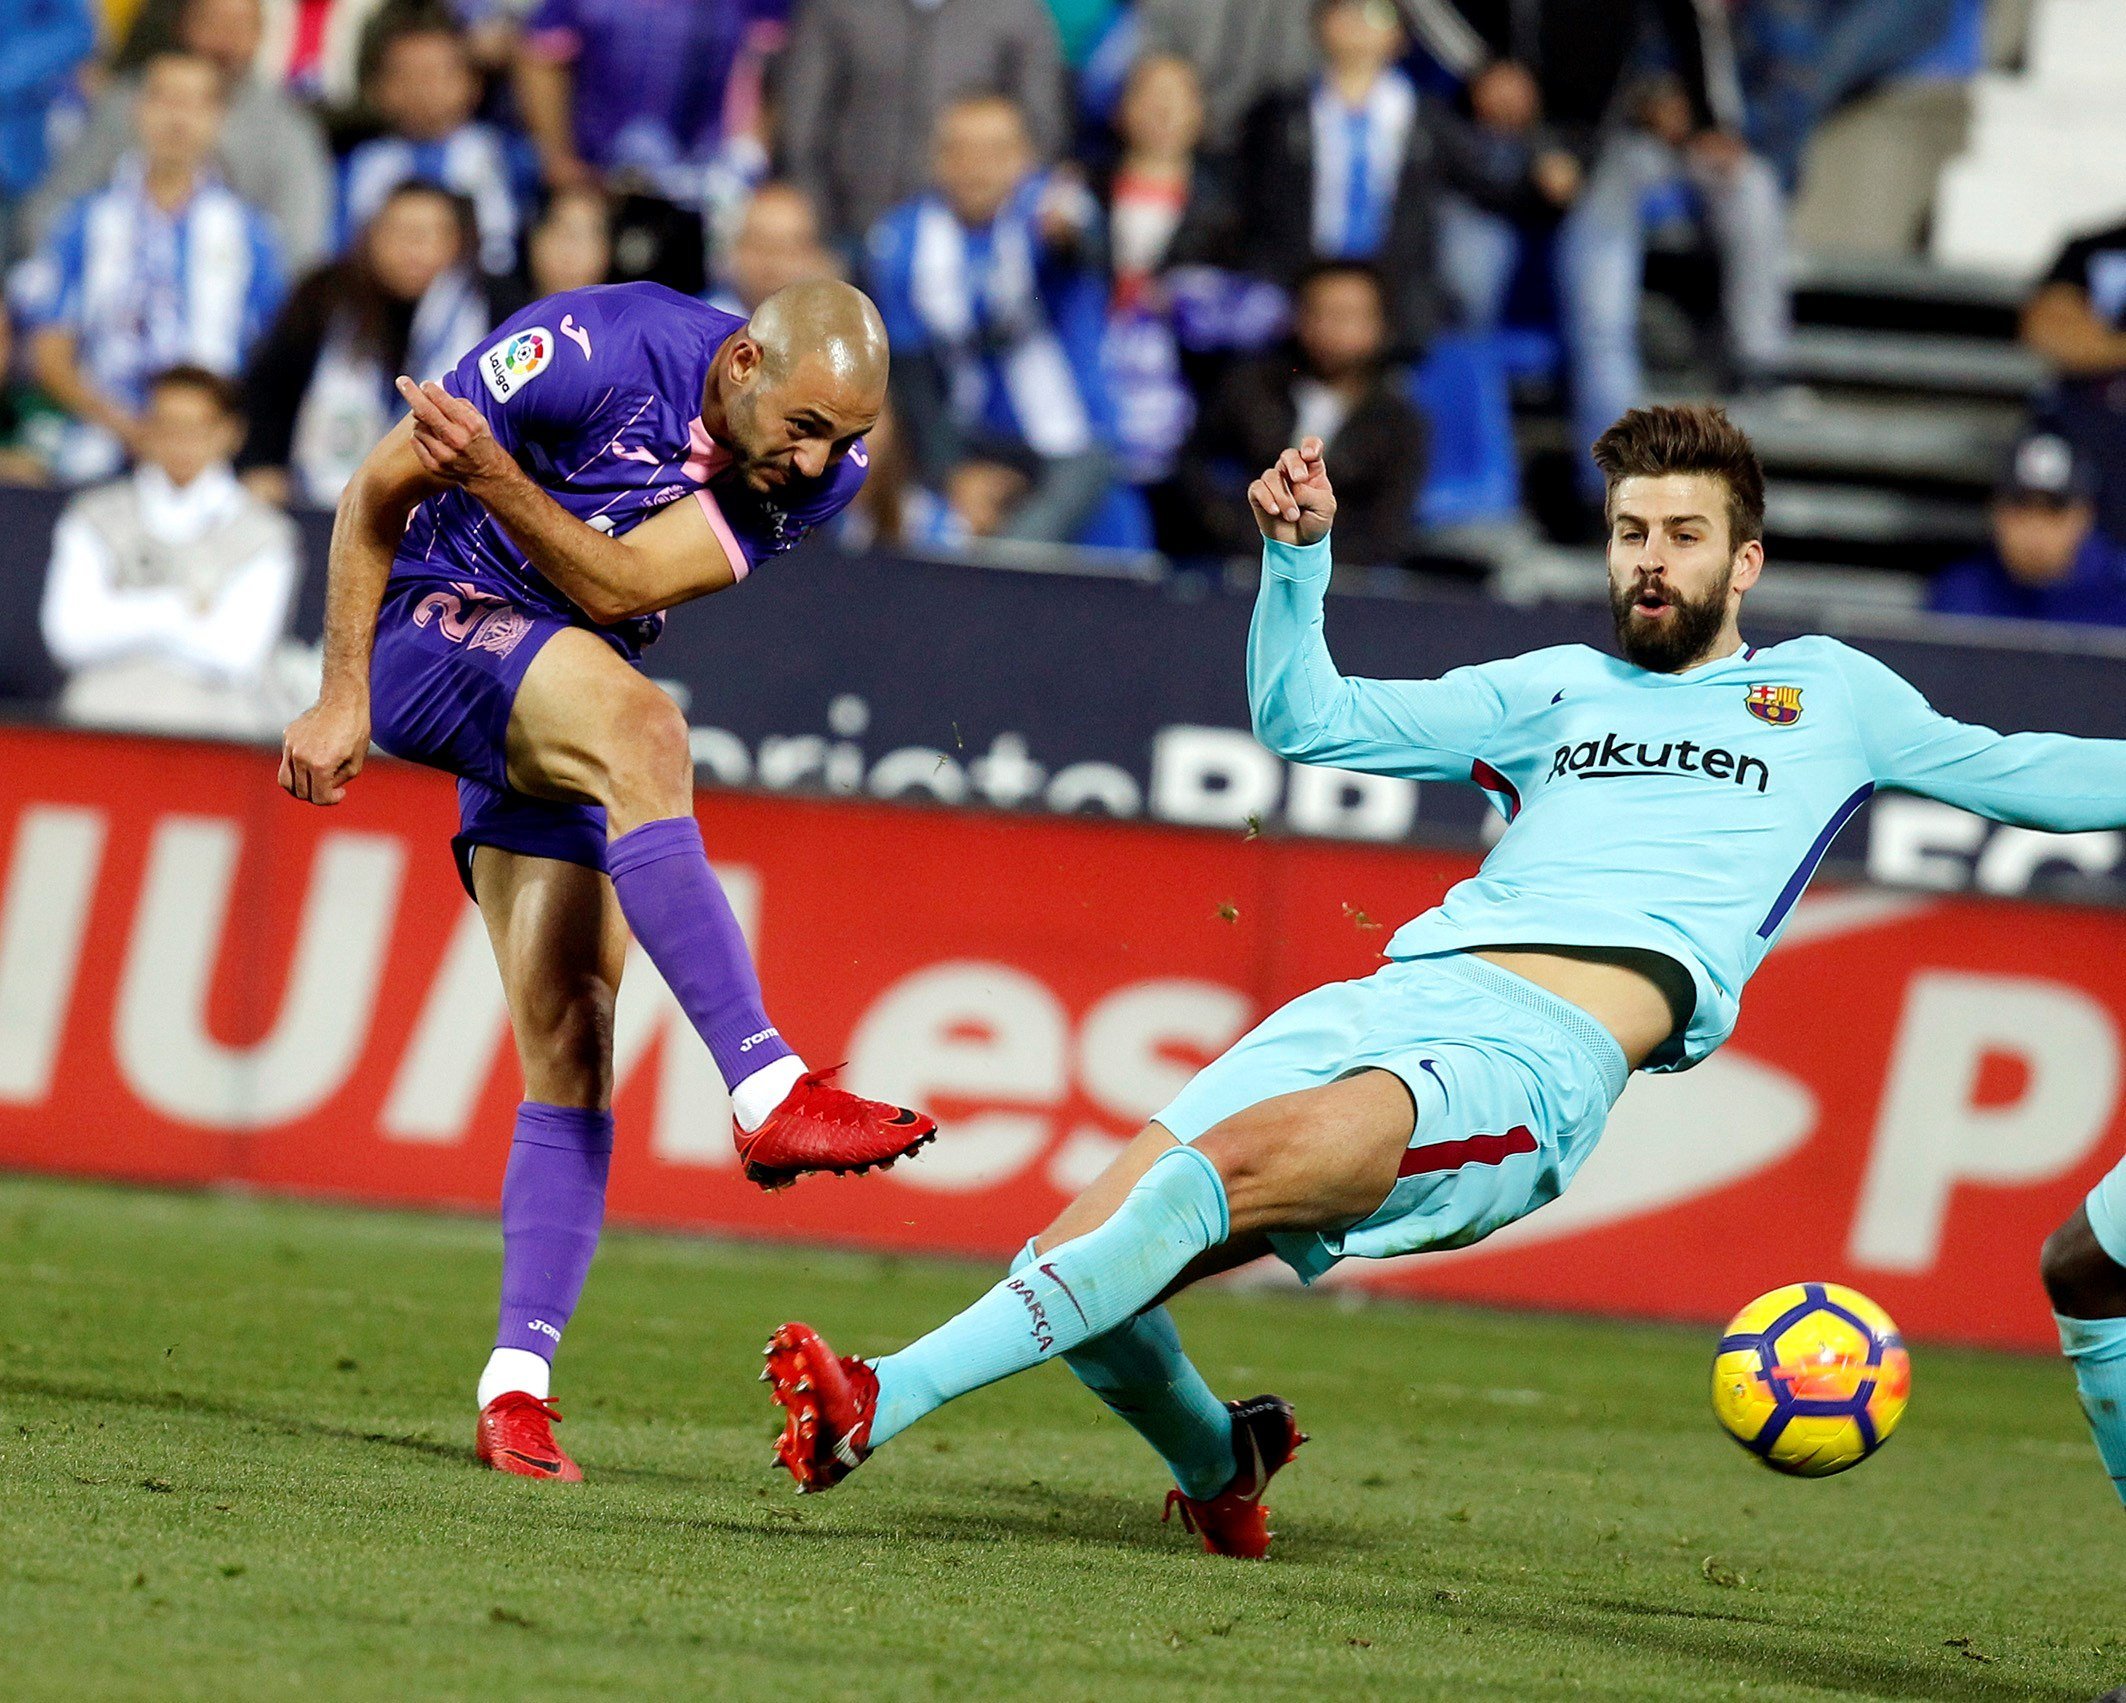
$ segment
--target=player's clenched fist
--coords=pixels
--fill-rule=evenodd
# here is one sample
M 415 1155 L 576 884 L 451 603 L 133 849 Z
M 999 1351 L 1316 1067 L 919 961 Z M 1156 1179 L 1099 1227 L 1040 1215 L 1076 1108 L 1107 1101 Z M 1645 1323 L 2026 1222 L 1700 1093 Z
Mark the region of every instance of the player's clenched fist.
M 418 385 L 403 375 L 396 380 L 396 389 L 409 406 L 413 422 L 413 447 L 424 468 L 433 475 L 462 487 L 514 468 L 516 464 L 496 442 L 485 418 L 469 403 L 432 381 Z
M 334 805 L 344 797 L 346 786 L 360 771 L 369 748 L 370 720 L 366 706 L 323 700 L 299 717 L 285 731 L 278 783 L 295 798 L 321 805 Z
M 1252 512 L 1265 539 L 1290 545 L 1311 545 L 1329 536 L 1336 512 L 1336 501 L 1325 463 L 1322 440 L 1309 436 L 1297 449 L 1285 449 L 1275 464 L 1251 484 L 1248 494 Z

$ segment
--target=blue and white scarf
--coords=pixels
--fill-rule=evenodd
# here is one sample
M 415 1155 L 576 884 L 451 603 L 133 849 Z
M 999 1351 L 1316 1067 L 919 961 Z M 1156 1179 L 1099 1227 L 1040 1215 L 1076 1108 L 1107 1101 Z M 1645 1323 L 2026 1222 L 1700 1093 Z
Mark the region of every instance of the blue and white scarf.
M 514 267 L 519 216 L 506 156 L 499 138 L 485 125 L 470 122 L 441 140 L 423 143 L 386 135 L 359 144 L 348 156 L 343 167 L 340 247 L 343 253 L 396 186 L 412 180 L 432 183 L 466 197 L 472 203 L 480 247 L 480 264 L 489 274 L 504 275 Z
M 913 307 L 946 365 L 956 416 L 1013 433 L 1040 457 L 1052 458 L 1082 454 L 1094 445 L 1093 425 L 1075 369 L 1041 301 L 1037 281 L 1038 234 L 1034 218 L 1047 184 L 1038 176 L 1025 184 L 987 227 L 970 231 L 938 197 L 926 197 L 917 205 L 909 286 Z
M 357 349 L 346 314 L 334 316 L 298 410 L 290 450 L 290 466 L 302 495 L 315 506 L 331 507 L 373 446 L 407 410 L 393 385 L 399 370 L 420 382 L 442 379 L 492 328 L 486 296 L 468 268 L 457 268 L 440 275 L 415 307 L 402 368 L 388 370 L 374 353 Z
M 44 249 L 17 271 L 12 294 L 18 310 L 31 326 L 62 325 L 74 333 L 83 370 L 96 386 L 132 408 L 143 404 L 149 378 L 170 365 L 189 362 L 232 375 L 280 297 L 279 269 L 262 219 L 216 177 L 204 177 L 181 207 L 166 213 L 146 195 L 144 163 L 136 156 L 120 161 L 109 187 L 76 202 Z M 105 432 L 76 422 L 56 453 L 60 478 L 72 482 L 101 477 L 119 465 L 119 445 Z

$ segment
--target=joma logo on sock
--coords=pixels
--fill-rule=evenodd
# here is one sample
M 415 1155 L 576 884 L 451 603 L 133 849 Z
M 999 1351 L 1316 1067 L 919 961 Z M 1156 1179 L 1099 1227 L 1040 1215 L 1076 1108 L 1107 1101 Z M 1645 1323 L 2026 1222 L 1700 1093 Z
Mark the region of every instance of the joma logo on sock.
M 1768 789 L 1769 768 L 1764 759 L 1688 740 L 1665 742 L 1656 747 L 1645 741 L 1627 741 L 1614 734 L 1556 747 L 1550 778 L 1611 778 L 1673 772 L 1696 774 L 1742 786 L 1754 785 L 1761 794 Z
M 542 1319 L 533 1319 L 527 1322 L 526 1328 L 531 1331 L 548 1337 L 557 1343 L 561 1340 L 561 1331 Z
M 1029 1286 L 1022 1279 L 1012 1278 L 1007 1287 L 1020 1298 L 1028 1311 L 1030 1328 L 1037 1349 L 1045 1354 L 1052 1348 L 1054 1339 L 1044 1306 Z
M 739 1051 L 744 1052 L 750 1050 L 758 1044 L 772 1038 L 779 1038 L 779 1030 L 771 1026 L 744 1039 L 740 1044 Z

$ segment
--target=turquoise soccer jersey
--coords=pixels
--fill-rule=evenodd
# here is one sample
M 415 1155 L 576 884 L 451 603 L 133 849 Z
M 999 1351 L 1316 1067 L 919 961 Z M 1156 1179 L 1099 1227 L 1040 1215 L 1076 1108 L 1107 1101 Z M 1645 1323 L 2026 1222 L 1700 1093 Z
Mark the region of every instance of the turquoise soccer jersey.
M 1647 1069 L 1684 1069 L 1706 1057 L 1732 1033 L 1743 986 L 1774 942 L 1835 835 L 1878 787 L 1919 793 L 2000 821 L 2065 832 L 2126 824 L 2126 743 L 2036 732 L 2008 735 L 1945 718 L 1888 666 L 1820 635 L 1742 651 L 1675 675 L 1653 673 L 1585 646 L 1558 646 L 1417 681 L 1346 680 L 1334 667 L 1323 634 L 1328 541 L 1308 549 L 1269 544 L 1248 646 L 1248 683 L 1257 737 L 1286 758 L 1413 779 L 1468 781 L 1487 792 L 1510 824 L 1477 873 L 1392 937 L 1386 955 L 1401 959 L 1486 946 L 1542 943 L 1655 950 L 1687 969 L 1698 994 L 1688 1027 L 1653 1056 Z

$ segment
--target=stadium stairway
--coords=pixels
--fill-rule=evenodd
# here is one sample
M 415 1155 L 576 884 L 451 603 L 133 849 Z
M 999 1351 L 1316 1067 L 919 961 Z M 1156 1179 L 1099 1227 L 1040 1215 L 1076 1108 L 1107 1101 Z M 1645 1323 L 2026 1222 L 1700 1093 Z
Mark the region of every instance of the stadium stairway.
M 1796 338 L 1785 386 L 1736 400 L 1732 412 L 1757 441 L 1768 470 L 1767 541 L 1781 560 L 1842 566 L 1898 578 L 1916 599 L 1930 571 L 1980 546 L 1986 535 L 1985 504 L 2003 455 L 2045 379 L 2044 367 L 2014 340 L 2022 286 L 1990 274 L 1953 271 L 1913 259 L 1820 256 L 1805 261 L 1796 285 Z

